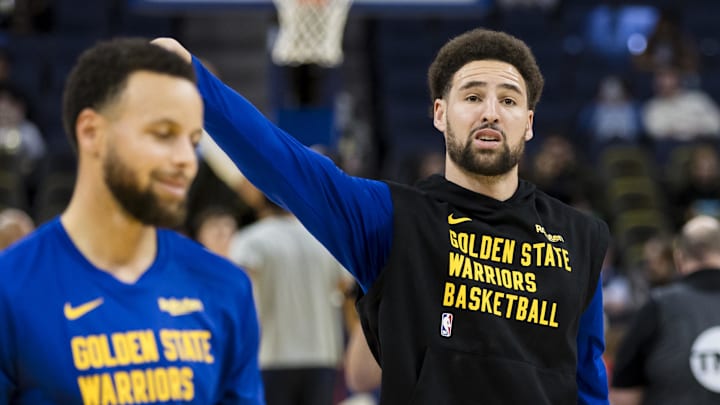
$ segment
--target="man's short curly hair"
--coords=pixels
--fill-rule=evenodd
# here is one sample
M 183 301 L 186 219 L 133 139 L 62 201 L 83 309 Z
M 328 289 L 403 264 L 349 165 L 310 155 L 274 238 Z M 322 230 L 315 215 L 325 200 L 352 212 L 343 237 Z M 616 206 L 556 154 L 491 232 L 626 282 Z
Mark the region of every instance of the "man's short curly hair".
M 540 98 L 544 82 L 542 74 L 530 49 L 523 41 L 506 33 L 483 29 L 474 29 L 452 39 L 443 46 L 430 66 L 428 73 L 428 81 L 432 103 L 437 99 L 442 99 L 451 88 L 453 76 L 461 68 L 468 63 L 481 60 L 495 60 L 507 63 L 514 66 L 522 76 L 526 83 L 529 110 L 534 110 Z
M 99 110 L 117 100 L 124 90 L 130 76 L 137 71 L 148 71 L 186 79 L 194 83 L 196 79 L 193 67 L 176 54 L 151 43 L 147 39 L 137 38 L 119 38 L 98 43 L 82 54 L 67 78 L 63 96 L 63 125 L 72 145 L 77 148 L 75 129 L 77 117 L 84 108 Z

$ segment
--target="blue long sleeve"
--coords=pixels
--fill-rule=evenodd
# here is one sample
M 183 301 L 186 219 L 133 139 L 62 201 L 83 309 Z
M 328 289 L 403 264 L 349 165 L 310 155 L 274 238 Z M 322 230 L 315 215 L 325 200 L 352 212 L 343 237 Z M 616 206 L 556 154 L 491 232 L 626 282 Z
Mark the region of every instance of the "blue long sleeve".
M 602 300 L 602 286 L 598 281 L 598 286 L 591 302 L 581 317 L 577 339 L 578 361 L 576 378 L 578 386 L 578 404 L 587 405 L 608 405 L 608 397 L 607 372 L 602 356 L 605 347 L 604 338 L 604 324 Z
M 275 202 L 294 213 L 311 233 L 356 277 L 366 292 L 387 262 L 392 242 L 393 225 L 392 202 L 388 186 L 382 182 L 349 176 L 336 167 L 330 160 L 305 147 L 294 138 L 273 124 L 245 99 L 209 73 L 196 58 L 192 60 L 199 78 L 198 85 L 205 103 L 205 128 L 251 182 Z M 602 306 L 602 296 L 599 286 L 591 303 L 581 318 L 577 340 L 578 348 L 577 380 L 579 389 L 578 404 L 607 404 L 607 381 L 602 355 L 604 348 Z
M 213 76 L 195 57 L 193 63 L 198 76 L 198 86 L 205 104 L 205 129 L 251 182 L 276 203 L 294 214 L 315 237 L 356 277 L 365 291 L 371 285 L 387 261 L 392 241 L 393 225 L 392 202 L 388 185 L 382 182 L 350 176 L 338 169 L 331 160 L 309 149 L 268 120 L 247 100 Z

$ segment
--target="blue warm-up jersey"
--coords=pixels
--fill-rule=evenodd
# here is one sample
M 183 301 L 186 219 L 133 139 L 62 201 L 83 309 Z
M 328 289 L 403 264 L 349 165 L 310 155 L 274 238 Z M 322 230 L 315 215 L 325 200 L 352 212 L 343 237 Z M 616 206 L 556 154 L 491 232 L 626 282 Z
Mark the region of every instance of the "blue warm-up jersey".
M 157 256 L 148 270 L 134 284 L 126 284 L 92 265 L 75 246 L 57 218 L 40 228 L 32 235 L 0 254 L 0 404 L 264 404 L 263 391 L 257 360 L 259 333 L 249 278 L 233 264 L 211 253 L 193 241 L 168 230 L 157 230 Z
M 205 128 L 249 180 L 274 201 L 297 216 L 308 230 L 356 277 L 363 289 L 367 291 L 379 277 L 389 258 L 394 234 L 393 203 L 389 186 L 384 182 L 350 176 L 337 168 L 331 160 L 305 147 L 294 138 L 268 120 L 247 100 L 212 75 L 196 58 L 192 58 L 198 77 L 198 85 L 205 105 Z M 577 368 L 578 404 L 607 404 L 607 378 L 602 356 L 604 349 L 602 294 L 599 282 L 595 292 L 580 320 L 577 336 Z

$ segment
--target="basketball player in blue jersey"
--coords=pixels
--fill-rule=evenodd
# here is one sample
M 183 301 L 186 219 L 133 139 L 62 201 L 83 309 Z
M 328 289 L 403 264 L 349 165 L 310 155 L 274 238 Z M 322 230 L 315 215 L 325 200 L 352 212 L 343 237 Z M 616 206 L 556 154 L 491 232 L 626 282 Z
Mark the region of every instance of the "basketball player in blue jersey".
M 29 237 L 0 254 L 0 404 L 264 404 L 263 391 L 258 366 L 258 327 L 249 280 L 238 268 L 186 238 L 164 228 L 177 226 L 184 219 L 186 194 L 197 170 L 195 146 L 201 135 L 203 104 L 196 87 L 194 70 L 177 55 L 139 39 L 119 39 L 98 44 L 81 56 L 67 80 L 63 102 L 64 126 L 79 154 L 77 180 L 72 200 L 61 216 L 43 225 Z
M 522 41 L 505 33 L 478 29 L 457 36 L 440 49 L 428 72 L 434 125 L 443 135 L 446 147 L 445 176 L 434 175 L 412 186 L 352 177 L 340 171 L 331 161 L 305 147 L 265 118 L 246 100 L 209 73 L 186 49 L 172 39 L 160 38 L 154 42 L 176 52 L 195 67 L 205 108 L 205 128 L 252 183 L 277 203 L 294 213 L 357 279 L 366 293 L 357 306 L 370 348 L 382 368 L 380 404 L 386 405 L 542 405 L 607 404 L 607 378 L 602 356 L 604 348 L 601 286 L 598 281 L 609 238 L 608 226 L 599 219 L 568 206 L 518 177 L 518 165 L 526 143 L 534 137 L 533 122 L 544 80 L 529 48 Z

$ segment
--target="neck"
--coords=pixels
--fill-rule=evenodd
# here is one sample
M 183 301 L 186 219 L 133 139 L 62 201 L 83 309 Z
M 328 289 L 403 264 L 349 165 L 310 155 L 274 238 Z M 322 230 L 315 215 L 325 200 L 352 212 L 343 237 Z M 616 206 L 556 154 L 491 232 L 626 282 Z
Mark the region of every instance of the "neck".
M 155 260 L 157 249 L 156 231 L 155 227 L 141 223 L 123 210 L 107 189 L 101 190 L 84 188 L 79 177 L 78 182 L 69 206 L 61 216 L 61 221 L 72 241 L 85 258 L 97 268 L 112 275 L 120 281 L 131 284 L 137 281 Z
M 446 164 L 446 179 L 462 187 L 475 192 L 495 199 L 499 201 L 505 201 L 512 197 L 517 190 L 519 182 L 517 165 L 508 172 L 502 175 L 496 176 L 486 176 L 470 173 L 459 168 L 452 164 Z

